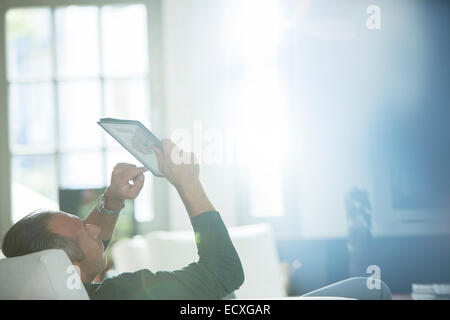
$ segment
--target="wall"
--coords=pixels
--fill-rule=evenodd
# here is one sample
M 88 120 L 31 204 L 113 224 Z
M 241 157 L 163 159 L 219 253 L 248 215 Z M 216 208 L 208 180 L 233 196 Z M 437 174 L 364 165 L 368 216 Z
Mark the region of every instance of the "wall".
M 192 131 L 194 121 L 202 121 L 204 129 L 215 128 L 226 130 L 243 113 L 233 104 L 235 85 L 242 75 L 242 62 L 236 61 L 236 42 L 228 37 L 238 36 L 232 33 L 233 16 L 239 12 L 239 2 L 214 0 L 209 1 L 195 0 L 189 2 L 181 0 L 168 0 L 163 2 L 163 25 L 166 107 L 166 135 L 180 128 Z M 324 128 L 333 128 L 329 131 L 320 129 L 302 132 L 306 144 L 296 150 L 303 167 L 300 188 L 297 192 L 298 197 L 288 201 L 300 201 L 300 223 L 296 228 L 304 237 L 346 237 L 346 225 L 344 207 L 344 194 L 353 185 L 370 188 L 370 176 L 364 161 L 355 155 L 362 147 L 357 139 L 346 141 L 351 136 L 338 134 L 341 128 L 336 125 L 335 113 L 329 113 L 328 117 L 323 117 L 320 111 L 315 112 L 303 107 L 304 115 L 294 114 L 307 120 L 312 117 Z M 235 225 L 239 201 L 236 196 L 238 186 L 233 176 L 237 171 L 235 166 L 228 165 L 216 166 L 204 164 L 201 168 L 201 177 L 213 202 L 222 213 L 226 222 Z M 190 227 L 182 205 L 175 192 L 171 190 L 169 199 L 170 207 L 170 228 L 175 229 L 184 229 Z M 315 143 L 308 145 L 308 137 Z M 330 65 L 340 60 L 332 60 Z
M 163 5 L 163 12 L 165 84 L 165 106 L 166 128 L 165 135 L 169 137 L 174 130 L 183 129 L 193 132 L 194 121 L 201 121 L 205 130 L 215 128 L 219 129 L 224 128 L 223 113 L 226 107 L 225 97 L 227 97 L 229 85 L 232 80 L 227 74 L 228 70 L 223 59 L 220 36 L 221 8 L 223 1 L 181 0 L 164 0 Z M 226 225 L 235 225 L 235 187 L 230 166 L 204 165 L 201 168 L 201 179 L 210 198 L 215 206 L 221 213 Z M 169 194 L 170 229 L 186 229 L 190 228 L 189 220 L 182 203 L 175 191 L 172 187 Z
M 380 185 L 373 167 L 377 160 L 370 149 L 370 131 L 377 123 L 380 113 L 389 118 L 393 113 L 412 115 L 422 99 L 432 92 L 422 85 L 429 66 L 429 53 L 434 44 L 426 42 L 434 27 L 426 31 L 423 10 L 417 3 L 395 3 L 380 1 L 382 9 L 382 28 L 378 31 L 367 30 L 366 24 L 368 1 L 348 1 L 344 4 L 321 0 L 313 2 L 306 16 L 293 16 L 298 26 L 287 31 L 290 40 L 280 46 L 281 67 L 291 105 L 290 124 L 293 129 L 291 149 L 293 166 L 299 167 L 298 187 L 287 201 L 298 202 L 299 223 L 295 227 L 300 237 L 317 238 L 344 238 L 346 234 L 346 219 L 344 207 L 345 193 L 353 186 L 366 188 L 373 202 L 380 190 L 389 188 L 388 184 Z M 194 121 L 201 120 L 204 128 L 226 129 L 243 114 L 235 95 L 237 83 L 242 80 L 243 62 L 236 58 L 239 45 L 239 14 L 244 5 L 235 0 L 164 0 L 163 5 L 164 54 L 166 113 L 166 136 L 178 128 L 193 130 Z M 201 175 L 211 198 L 230 225 L 236 224 L 238 215 L 240 186 L 234 176 L 237 168 L 229 165 L 203 165 Z M 440 233 L 439 223 L 409 225 L 399 222 L 389 230 L 379 225 L 377 231 L 385 236 Z M 182 203 L 172 189 L 169 196 L 170 212 L 170 228 L 183 229 L 190 227 Z M 380 214 L 393 216 L 399 213 L 380 209 Z M 261 14 L 261 3 L 256 2 L 254 15 Z M 390 203 L 388 197 L 381 198 L 383 208 Z M 249 37 L 250 46 L 263 41 Z
M 411 283 L 450 283 L 450 238 L 446 236 L 428 236 L 426 237 L 396 237 L 374 238 L 372 244 L 371 263 L 379 266 L 381 271 L 381 279 L 387 283 L 393 293 L 401 293 L 406 294 L 411 293 Z M 349 273 L 347 245 L 345 239 L 315 239 L 317 240 L 283 241 L 277 244 L 281 261 L 292 263 L 296 260 L 299 267 L 292 272 L 291 280 L 290 295 L 300 295 L 355 275 Z M 367 274 L 360 274 L 356 276 L 370 276 Z

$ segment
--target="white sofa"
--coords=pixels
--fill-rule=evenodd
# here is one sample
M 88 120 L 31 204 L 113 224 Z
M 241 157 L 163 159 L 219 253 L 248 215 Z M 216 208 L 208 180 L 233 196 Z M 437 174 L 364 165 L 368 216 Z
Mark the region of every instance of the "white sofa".
M 283 284 L 283 280 L 273 232 L 269 224 L 259 224 L 257 225 L 233 227 L 228 229 L 231 238 L 241 259 L 245 275 L 245 281 L 241 288 L 235 292 L 236 298 L 241 299 L 284 298 L 287 294 Z M 119 241 L 112 248 L 112 255 L 115 266 L 115 273 L 130 272 L 145 268 L 155 271 L 162 270 L 172 271 L 186 266 L 190 263 L 198 260 L 198 256 L 193 231 L 179 231 L 169 232 L 157 231 L 145 235 Z
M 40 300 L 89 300 L 88 295 L 76 271 L 64 250 L 52 249 L 18 257 L 0 259 L 0 300 L 12 299 L 15 300 L 21 299 Z
M 63 250 L 52 249 L 14 258 L 0 258 L 0 300 L 13 299 L 88 300 L 89 298 L 82 284 L 69 259 Z M 238 227 L 229 229 L 230 235 L 240 256 L 246 275 L 245 283 L 236 293 L 236 299 L 292 299 L 307 300 L 346 299 L 335 297 L 286 297 L 286 293 L 283 287 L 273 233 L 269 225 L 250 226 Z M 178 269 L 198 259 L 192 231 L 180 232 L 156 232 L 140 237 L 120 241 L 113 247 L 112 251 L 116 266 L 116 272 L 133 271 L 143 268 L 149 268 L 154 271 Z

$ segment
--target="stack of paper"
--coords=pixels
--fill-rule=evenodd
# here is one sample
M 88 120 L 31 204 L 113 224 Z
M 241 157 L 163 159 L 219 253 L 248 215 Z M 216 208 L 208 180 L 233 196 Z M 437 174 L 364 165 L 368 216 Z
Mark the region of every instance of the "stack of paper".
M 413 282 L 412 287 L 412 296 L 411 294 L 413 300 L 450 300 L 450 284 L 414 284 Z

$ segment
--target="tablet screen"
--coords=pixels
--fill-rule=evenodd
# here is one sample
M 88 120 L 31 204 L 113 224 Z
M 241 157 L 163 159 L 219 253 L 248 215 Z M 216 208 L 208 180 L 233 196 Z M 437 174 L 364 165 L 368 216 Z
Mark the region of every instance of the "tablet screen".
M 154 136 L 149 130 L 138 121 L 129 120 L 107 119 L 102 119 L 97 123 L 101 126 L 137 159 L 155 175 L 161 177 L 163 176 L 159 170 L 156 155 L 150 146 L 154 145 L 161 149 L 162 145 L 159 139 Z

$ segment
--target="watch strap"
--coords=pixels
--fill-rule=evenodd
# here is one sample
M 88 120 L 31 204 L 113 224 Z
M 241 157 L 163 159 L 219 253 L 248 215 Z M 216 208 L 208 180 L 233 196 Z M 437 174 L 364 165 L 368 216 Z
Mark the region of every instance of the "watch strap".
M 107 215 L 116 215 L 120 214 L 125 205 L 119 210 L 118 211 L 114 210 L 110 210 L 105 208 L 106 203 L 105 196 L 103 193 L 98 199 L 97 202 L 97 208 L 99 211 L 100 212 Z

